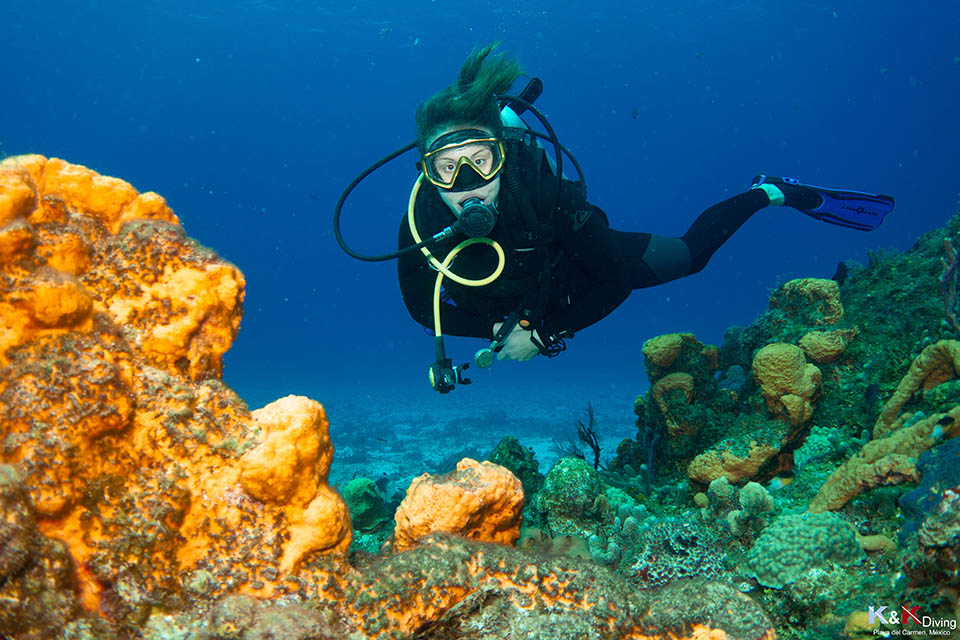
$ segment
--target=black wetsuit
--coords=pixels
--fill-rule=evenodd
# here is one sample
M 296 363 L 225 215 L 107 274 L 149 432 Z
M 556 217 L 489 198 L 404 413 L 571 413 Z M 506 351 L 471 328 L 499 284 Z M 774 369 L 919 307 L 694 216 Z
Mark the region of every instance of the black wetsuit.
M 708 208 L 680 238 L 610 229 L 605 212 L 585 200 L 579 183 L 563 180 L 555 215 L 548 214 L 556 195 L 556 179 L 540 149 L 513 146 L 514 156 L 503 169 L 518 177 L 509 186 L 507 176 L 501 178 L 498 222 L 490 237 L 504 247 L 506 266 L 500 278 L 484 287 L 468 287 L 443 278 L 444 301 L 441 305 L 441 329 L 450 335 L 491 338 L 494 324 L 524 304 L 538 303 L 542 317 L 541 336 L 569 335 L 600 320 L 621 304 L 632 290 L 656 285 L 701 271 L 715 251 L 752 215 L 769 204 L 766 193 L 758 189 L 741 194 Z M 401 292 L 412 318 L 426 327 L 433 329 L 433 294 L 437 272 L 430 267 L 420 251 L 403 254 L 397 263 Z M 415 203 L 415 221 L 421 238 L 429 237 L 450 225 L 455 218 L 434 187 L 425 182 Z M 497 264 L 496 252 L 487 245 L 473 245 L 459 252 L 450 269 L 464 278 L 479 279 L 491 275 Z M 535 207 L 537 220 L 548 225 L 534 230 L 528 214 L 526 222 L 519 208 L 525 199 Z M 440 262 L 463 236 L 447 239 L 430 250 Z M 545 300 L 539 298 L 545 255 L 553 262 Z M 414 244 L 405 215 L 400 225 L 399 248 Z

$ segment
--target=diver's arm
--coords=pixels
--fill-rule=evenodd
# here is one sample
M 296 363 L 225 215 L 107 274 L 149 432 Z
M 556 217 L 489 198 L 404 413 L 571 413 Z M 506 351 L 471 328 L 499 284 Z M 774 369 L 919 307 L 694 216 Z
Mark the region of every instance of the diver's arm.
M 398 279 L 403 300 L 412 318 L 424 327 L 434 330 L 433 297 L 436 282 L 437 272 L 429 267 L 421 252 L 415 251 L 402 254 L 398 259 Z M 441 301 L 441 330 L 446 335 L 487 338 L 491 337 L 492 320 L 470 313 L 463 309 Z M 400 229 L 398 246 L 401 248 L 413 245 L 413 240 L 408 227 L 404 221 Z

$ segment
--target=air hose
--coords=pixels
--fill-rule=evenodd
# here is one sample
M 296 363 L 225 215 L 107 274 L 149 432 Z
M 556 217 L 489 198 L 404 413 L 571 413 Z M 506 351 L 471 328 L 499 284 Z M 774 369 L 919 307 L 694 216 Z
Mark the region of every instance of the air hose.
M 465 240 L 457 245 L 450 251 L 442 262 L 438 261 L 425 246 L 419 248 L 432 267 L 438 271 L 434 289 L 433 307 L 434 311 L 434 329 L 436 338 L 442 336 L 440 313 L 442 279 L 446 277 L 464 286 L 475 287 L 485 286 L 496 280 L 502 273 L 505 266 L 505 254 L 501 245 L 488 237 L 477 237 Z M 497 253 L 498 261 L 497 266 L 491 274 L 481 279 L 469 279 L 458 275 L 449 270 L 457 254 L 465 248 L 475 244 L 485 244 L 491 247 Z M 421 239 L 415 224 L 415 202 L 424 177 L 421 172 L 414 185 L 409 198 L 407 219 L 410 231 L 415 243 L 420 245 Z

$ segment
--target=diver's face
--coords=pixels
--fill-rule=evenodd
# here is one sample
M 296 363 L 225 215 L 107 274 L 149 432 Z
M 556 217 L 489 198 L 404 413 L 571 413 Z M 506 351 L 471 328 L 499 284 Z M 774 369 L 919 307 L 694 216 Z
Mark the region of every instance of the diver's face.
M 472 198 L 479 198 L 486 204 L 497 205 L 501 182 L 499 172 L 491 181 L 466 191 L 453 191 L 437 187 L 441 198 L 458 219 L 463 210 L 463 203 Z M 441 168 L 446 166 L 451 173 L 456 167 L 461 157 L 465 157 L 473 164 L 486 171 L 484 163 L 492 162 L 489 151 L 481 145 L 467 145 L 467 146 L 439 154 L 434 160 Z M 465 125 L 447 128 L 438 132 L 432 137 L 430 144 L 444 136 L 457 131 L 468 129 L 478 129 L 484 131 L 493 136 L 493 132 L 486 128 L 473 125 Z

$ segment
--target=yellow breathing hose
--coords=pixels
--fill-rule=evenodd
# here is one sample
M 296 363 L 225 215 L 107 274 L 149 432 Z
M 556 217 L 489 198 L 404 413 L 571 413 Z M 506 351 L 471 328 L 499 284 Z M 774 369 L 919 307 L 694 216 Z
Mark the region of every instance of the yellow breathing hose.
M 466 286 L 477 287 L 486 285 L 496 280 L 502 273 L 505 266 L 505 255 L 501 245 L 492 239 L 484 237 L 478 237 L 465 240 L 454 247 L 448 254 L 442 263 L 435 258 L 426 247 L 421 247 L 421 251 L 438 273 L 435 284 L 433 305 L 434 313 L 434 328 L 436 336 L 441 336 L 440 306 L 441 282 L 445 276 L 458 283 Z M 485 244 L 492 247 L 496 251 L 498 258 L 498 265 L 491 274 L 485 278 L 473 280 L 461 277 L 448 269 L 459 252 L 465 248 L 475 244 Z M 415 224 L 415 217 L 414 212 L 416 198 L 425 176 L 421 173 L 415 183 L 411 192 L 408 204 L 408 224 L 414 241 L 417 245 L 422 241 Z

